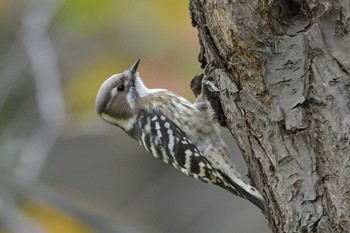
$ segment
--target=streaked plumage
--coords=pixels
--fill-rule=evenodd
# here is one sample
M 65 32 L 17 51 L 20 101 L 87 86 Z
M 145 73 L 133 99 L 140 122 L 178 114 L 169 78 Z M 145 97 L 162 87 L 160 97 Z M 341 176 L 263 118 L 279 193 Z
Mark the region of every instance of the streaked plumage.
M 214 119 L 214 114 L 210 105 L 203 93 L 198 98 L 196 103 L 192 104 L 182 97 L 172 92 L 162 89 L 148 89 L 143 83 L 139 75 L 136 71 L 139 61 L 137 61 L 131 68 L 120 74 L 113 75 L 102 84 L 96 99 L 96 108 L 99 115 L 107 122 L 121 128 L 157 158 L 186 174 L 203 182 L 217 185 L 252 202 L 265 212 L 266 210 L 264 198 L 256 189 L 243 181 L 238 171 L 229 156 L 227 147 L 221 137 L 219 124 Z

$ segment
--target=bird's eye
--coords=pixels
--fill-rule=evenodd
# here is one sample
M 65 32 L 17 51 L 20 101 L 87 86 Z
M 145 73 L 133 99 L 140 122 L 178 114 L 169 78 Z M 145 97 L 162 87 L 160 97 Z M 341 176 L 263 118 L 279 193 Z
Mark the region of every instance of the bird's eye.
M 124 84 L 120 84 L 122 85 L 119 85 L 117 89 L 119 93 L 120 92 L 122 92 L 126 89 L 125 88 Z

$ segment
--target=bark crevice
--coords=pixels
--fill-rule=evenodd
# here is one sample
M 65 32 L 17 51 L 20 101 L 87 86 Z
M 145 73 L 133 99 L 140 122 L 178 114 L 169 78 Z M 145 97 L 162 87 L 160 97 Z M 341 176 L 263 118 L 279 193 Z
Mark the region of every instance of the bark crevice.
M 203 67 L 207 65 L 217 68 L 213 75 L 214 80 L 223 91 L 213 96 L 219 107 L 226 126 L 235 138 L 247 163 L 250 176 L 256 186 L 266 197 L 270 212 L 269 221 L 271 229 L 275 232 L 346 232 L 350 227 L 350 170 L 349 166 L 350 144 L 349 134 L 350 130 L 350 38 L 349 34 L 350 10 L 345 1 L 336 2 L 330 1 L 305 1 L 301 0 L 249 1 L 191 0 L 190 7 L 193 25 L 197 27 L 201 46 L 200 61 Z

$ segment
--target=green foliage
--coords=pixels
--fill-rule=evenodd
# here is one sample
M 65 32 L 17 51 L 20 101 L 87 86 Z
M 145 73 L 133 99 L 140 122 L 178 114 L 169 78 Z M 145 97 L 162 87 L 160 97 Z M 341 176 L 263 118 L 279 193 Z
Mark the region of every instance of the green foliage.
M 63 24 L 71 30 L 76 32 L 77 34 L 87 32 L 91 33 L 97 30 L 100 30 L 104 25 L 109 24 L 115 20 L 115 16 L 119 14 L 122 8 L 118 7 L 118 1 L 110 0 L 103 0 L 99 1 L 95 0 L 67 0 L 62 8 L 59 12 L 57 16 L 58 22 Z
M 120 0 L 65 0 L 49 23 L 47 34 L 54 47 L 62 83 L 68 116 L 76 116 L 67 118 L 78 120 L 85 115 L 94 115 L 94 102 L 97 91 L 101 83 L 112 74 L 123 71 L 137 58 L 142 58 L 141 67 L 142 73 L 147 84 L 151 87 L 163 87 L 192 97 L 189 87 L 189 82 L 199 68 L 196 60 L 199 49 L 196 30 L 191 26 L 188 8 L 188 0 L 171 1 L 157 0 L 149 0 L 145 1 L 135 0 L 126 1 Z M 19 38 L 18 32 L 22 25 L 22 20 L 27 9 L 35 1 L 31 2 L 0 0 L 0 24 L 3 29 L 0 33 L 0 63 L 5 60 L 1 67 L 7 66 L 6 56 L 10 49 L 11 44 Z M 32 75 L 30 60 L 24 72 Z M 8 112 L 1 122 L 15 114 L 14 110 Z M 27 88 L 35 93 L 32 82 Z M 27 93 L 26 87 L 22 87 L 21 93 Z M 25 52 L 20 56 L 27 60 Z M 32 77 L 28 77 L 29 83 L 33 81 Z M 5 111 L 9 105 L 5 103 Z M 24 100 L 14 99 L 19 102 Z M 159 83 L 159 77 L 163 77 Z M 34 94 L 31 98 L 35 99 Z M 32 108 L 34 111 L 37 106 Z
M 142 58 L 142 70 L 157 69 L 161 72 L 165 72 L 163 62 L 167 62 L 176 67 L 183 66 L 180 70 L 173 71 L 171 66 L 167 66 L 169 82 L 173 86 L 173 90 L 183 87 L 188 89 L 189 80 L 194 74 L 189 68 L 194 66 L 198 51 L 195 31 L 190 24 L 187 0 L 169 2 L 160 0 L 146 1 L 125 1 L 105 0 L 101 1 L 91 0 L 71 0 L 66 2 L 58 14 L 53 33 L 57 36 L 64 37 L 63 43 L 76 45 L 62 55 L 64 62 L 71 66 L 71 61 L 76 63 L 71 72 L 67 74 L 69 78 L 65 88 L 65 98 L 69 107 L 69 113 L 77 116 L 94 111 L 94 98 L 101 83 L 113 73 L 120 72 L 126 68 L 137 58 Z M 81 52 L 88 55 L 71 60 L 76 54 L 70 55 L 73 51 L 77 53 Z M 153 77 L 146 78 L 147 83 L 157 82 Z M 160 66 L 146 67 L 152 61 Z M 149 74 L 165 76 L 150 70 Z M 179 77 L 187 77 L 186 81 Z M 191 37 L 187 36 L 190 31 Z M 180 78 L 174 81 L 176 77 Z

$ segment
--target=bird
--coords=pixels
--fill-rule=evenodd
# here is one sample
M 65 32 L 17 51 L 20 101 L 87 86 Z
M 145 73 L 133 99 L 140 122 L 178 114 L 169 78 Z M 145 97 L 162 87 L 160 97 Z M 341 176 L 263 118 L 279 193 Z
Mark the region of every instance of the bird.
M 107 123 L 119 127 L 155 157 L 174 167 L 183 173 L 200 181 L 218 186 L 253 203 L 266 214 L 267 209 L 265 200 L 261 193 L 254 187 L 242 180 L 240 173 L 229 155 L 228 147 L 221 136 L 220 124 L 215 120 L 215 114 L 204 92 L 208 82 L 208 75 L 204 75 L 202 83 L 201 92 L 193 104 L 181 96 L 165 89 L 151 89 L 146 87 L 137 71 L 140 60 L 139 58 L 130 68 L 118 74 L 114 74 L 102 83 L 96 97 L 96 112 Z

